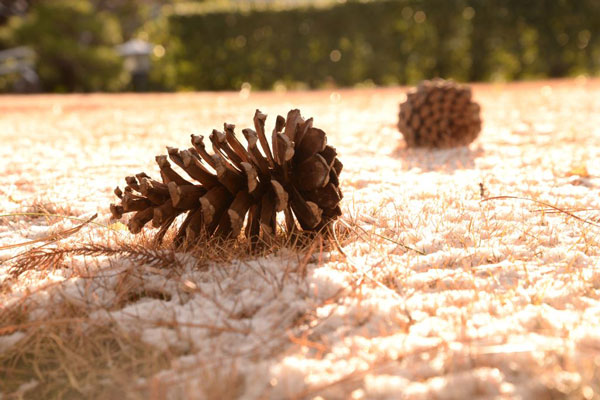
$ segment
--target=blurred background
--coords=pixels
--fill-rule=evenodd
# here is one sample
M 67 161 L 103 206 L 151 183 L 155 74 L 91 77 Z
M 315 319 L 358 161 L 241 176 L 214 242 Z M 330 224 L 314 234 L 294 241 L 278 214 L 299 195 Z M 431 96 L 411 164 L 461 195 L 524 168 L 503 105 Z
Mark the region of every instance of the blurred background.
M 437 76 L 462 81 L 504 81 L 576 76 L 595 76 L 600 70 L 600 0 L 360 0 L 215 1 L 147 0 L 0 0 L 0 92 L 82 92 L 228 90 L 277 90 L 334 87 L 362 87 L 413 84 L 423 79 Z

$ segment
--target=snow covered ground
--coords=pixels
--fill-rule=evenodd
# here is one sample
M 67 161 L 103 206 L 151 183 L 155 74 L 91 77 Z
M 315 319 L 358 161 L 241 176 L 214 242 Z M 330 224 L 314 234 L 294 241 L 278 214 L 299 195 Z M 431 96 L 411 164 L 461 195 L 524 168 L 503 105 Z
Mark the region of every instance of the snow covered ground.
M 133 398 L 174 399 L 230 398 L 253 399 L 321 398 L 328 399 L 383 399 L 600 398 L 600 81 L 578 80 L 474 86 L 474 98 L 482 104 L 483 132 L 471 146 L 438 151 L 406 149 L 396 128 L 398 105 L 405 96 L 404 88 L 275 93 L 217 93 L 142 95 L 0 96 L 0 212 L 48 212 L 85 219 L 98 212 L 97 219 L 66 239 L 55 234 L 82 223 L 77 220 L 26 215 L 0 218 L 0 248 L 37 239 L 34 245 L 0 249 L 0 392 L 35 397 L 45 392 L 56 371 L 46 372 L 22 355 L 22 349 L 49 336 L 58 355 L 86 348 L 101 328 L 132 339 L 163 361 L 150 371 L 134 367 L 126 384 L 115 388 Z M 309 253 L 285 249 L 267 255 L 224 262 L 164 250 L 166 262 L 158 263 L 121 254 L 91 256 L 67 254 L 42 271 L 29 270 L 15 280 L 8 271 L 19 253 L 57 238 L 43 249 L 137 240 L 110 219 L 109 204 L 115 200 L 112 190 L 125 176 L 142 171 L 158 176 L 153 160 L 166 146 L 187 147 L 190 133 L 206 135 L 226 122 L 250 128 L 256 107 L 266 113 L 269 130 L 276 116 L 296 107 L 327 133 L 345 166 L 342 176 L 344 221 L 354 229 L 343 242 L 343 252 L 314 245 Z M 86 381 L 63 365 L 67 394 L 96 395 L 107 380 Z M 60 325 L 68 324 L 82 340 L 68 342 Z M 498 196 L 516 196 L 530 200 L 509 199 L 481 200 Z M 117 364 L 95 367 L 119 369 Z

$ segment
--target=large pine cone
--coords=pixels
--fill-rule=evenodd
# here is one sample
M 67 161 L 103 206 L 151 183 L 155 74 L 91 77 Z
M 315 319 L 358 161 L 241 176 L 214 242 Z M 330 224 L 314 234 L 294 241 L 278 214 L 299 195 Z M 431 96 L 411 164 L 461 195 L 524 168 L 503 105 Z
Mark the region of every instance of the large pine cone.
M 117 187 L 114 192 L 121 200 L 121 204 L 110 206 L 113 217 L 119 220 L 123 213 L 136 212 L 127 224 L 132 233 L 139 233 L 147 222 L 160 229 L 156 237 L 159 242 L 178 215 L 188 213 L 176 234 L 175 243 L 179 245 L 185 242 L 192 243 L 200 237 L 238 237 L 248 214 L 244 235 L 254 241 L 261 237 L 272 237 L 276 231 L 276 213 L 284 210 L 287 232 L 297 229 L 294 215 L 302 230 L 316 231 L 321 229 L 341 214 L 339 203 L 342 197 L 338 179 L 342 166 L 334 147 L 327 145 L 325 132 L 312 126 L 312 118 L 305 121 L 298 110 L 289 111 L 286 119 L 278 115 L 272 137 L 273 152 L 269 146 L 264 130 L 266 115 L 257 110 L 254 117 L 254 129 L 243 129 L 247 144 L 246 150 L 235 136 L 234 125 L 224 124 L 224 132 L 213 130 L 210 139 L 214 154 L 206 152 L 202 136 L 192 135 L 192 147 L 186 150 L 167 147 L 169 159 L 183 170 L 193 180 L 188 180 L 175 171 L 165 155 L 156 156 L 156 161 L 160 169 L 162 182 L 153 179 L 144 173 L 125 178 L 127 185 L 123 191 Z
M 466 145 L 472 142 L 478 136 L 481 129 L 480 106 L 471 100 L 471 89 L 467 86 L 440 79 L 421 82 L 416 89 L 408 93 L 406 101 L 400 105 L 400 110 L 398 128 L 403 135 L 408 147 L 450 147 Z

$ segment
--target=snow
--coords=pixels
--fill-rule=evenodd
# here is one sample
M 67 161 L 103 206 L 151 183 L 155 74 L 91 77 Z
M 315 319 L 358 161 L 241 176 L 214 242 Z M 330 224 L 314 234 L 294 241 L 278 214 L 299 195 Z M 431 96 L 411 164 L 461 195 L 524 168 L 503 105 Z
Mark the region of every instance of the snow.
M 434 151 L 404 148 L 394 125 L 403 89 L 336 91 L 277 94 L 255 93 L 244 99 L 234 93 L 149 96 L 45 96 L 0 98 L 0 106 L 14 111 L 0 115 L 1 157 L 10 161 L 0 166 L 0 208 L 5 212 L 28 212 L 42 206 L 84 219 L 97 212 L 99 224 L 111 224 L 108 204 L 115 199 L 111 192 L 124 176 L 144 170 L 156 175 L 153 159 L 167 145 L 185 147 L 190 133 L 205 133 L 227 121 L 241 128 L 249 125 L 256 106 L 268 114 L 267 125 L 294 106 L 328 133 L 328 141 L 336 147 L 345 166 L 342 177 L 345 223 L 359 225 L 343 245 L 344 255 L 334 248 L 308 255 L 284 249 L 272 254 L 224 263 L 178 254 L 177 268 L 141 263 L 123 256 L 67 256 L 50 271 L 30 271 L 12 282 L 5 267 L 23 248 L 0 250 L 0 282 L 4 287 L 0 301 L 6 308 L 23 301 L 29 306 L 28 322 L 42 321 L 65 304 L 81 310 L 87 327 L 104 326 L 130 334 L 171 357 L 170 365 L 150 377 L 137 377 L 138 385 L 163 385 L 167 398 L 206 398 L 222 389 L 223 398 L 411 399 L 591 397 L 600 393 L 597 379 L 600 363 L 600 228 L 526 199 L 481 200 L 480 182 L 489 196 L 513 196 L 545 202 L 597 223 L 600 207 L 600 131 L 596 128 L 600 109 L 600 85 L 595 81 L 548 82 L 554 96 L 539 96 L 541 84 L 477 85 L 473 92 L 483 109 L 484 131 L 470 147 Z M 77 225 L 78 221 L 25 216 L 0 219 L 0 246 L 34 240 Z M 111 238 L 131 240 L 128 233 L 91 224 L 56 245 L 65 246 Z M 0 335 L 0 353 L 18 345 L 27 336 L 25 328 Z M 590 176 L 571 175 L 585 165 Z M 28 118 L 35 103 L 39 119 Z
M 15 345 L 24 338 L 27 337 L 25 333 L 21 331 L 17 331 L 11 334 L 0 336 L 0 354 Z

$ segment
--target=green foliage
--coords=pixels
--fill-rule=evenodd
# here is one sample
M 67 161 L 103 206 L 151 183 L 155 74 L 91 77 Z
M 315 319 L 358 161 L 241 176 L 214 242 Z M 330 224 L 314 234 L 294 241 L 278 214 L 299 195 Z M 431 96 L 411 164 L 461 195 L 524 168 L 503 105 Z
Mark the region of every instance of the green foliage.
M 98 12 L 89 0 L 48 0 L 36 2 L 25 17 L 12 17 L 5 29 L 14 45 L 28 45 L 36 51 L 38 57 L 37 70 L 45 90 L 56 92 L 87 91 L 113 91 L 121 89 L 126 82 L 122 73 L 121 60 L 113 47 L 122 41 L 120 25 L 117 20 L 106 12 Z
M 150 90 L 169 90 L 182 89 L 177 82 L 179 62 L 178 55 L 182 53 L 181 48 L 182 46 L 180 38 L 170 33 L 169 20 L 165 12 L 158 17 L 147 22 L 139 29 L 137 36 L 141 39 L 146 40 L 156 44 L 155 49 L 151 57 L 152 63 L 152 67 L 150 71 Z
M 95 10 L 103 11 L 109 13 L 117 19 L 121 28 L 124 40 L 128 40 L 132 37 L 139 27 L 143 25 L 145 21 L 150 18 L 153 3 L 161 3 L 161 0 L 147 0 L 143 1 L 137 0 L 91 0 Z
M 125 88 L 129 79 L 121 67 L 121 60 L 114 50 L 114 45 L 135 36 L 156 44 L 150 76 L 150 88 L 154 90 L 215 90 L 238 89 L 246 82 L 258 89 L 270 89 L 276 86 L 309 87 L 411 84 L 423 79 L 437 76 L 464 81 L 510 80 L 597 74 L 600 68 L 600 3 L 596 0 L 534 0 L 300 0 L 292 5 L 288 2 L 237 1 L 229 0 L 196 1 L 174 0 L 32 0 L 28 13 L 22 17 L 12 17 L 5 26 L 0 26 L 0 48 L 21 45 L 30 45 L 38 54 L 37 69 L 45 91 L 113 91 Z M 8 90 L 11 77 L 0 78 L 0 91 Z M 158 14 L 159 4 L 167 4 Z
M 165 47 L 167 56 L 159 64 L 153 76 L 154 82 L 171 89 L 239 89 L 245 81 L 254 87 L 268 89 L 281 82 L 290 87 L 301 85 L 316 87 L 332 85 L 349 86 L 363 83 L 383 85 L 412 83 L 436 76 L 461 80 L 505 80 L 563 76 L 582 73 L 595 74 L 600 67 L 600 4 L 595 0 L 538 0 L 534 2 L 517 0 L 442 0 L 348 1 L 344 3 L 323 0 L 315 6 L 295 7 L 259 6 L 221 1 L 202 4 L 179 4 L 171 9 L 168 18 L 152 36 Z

